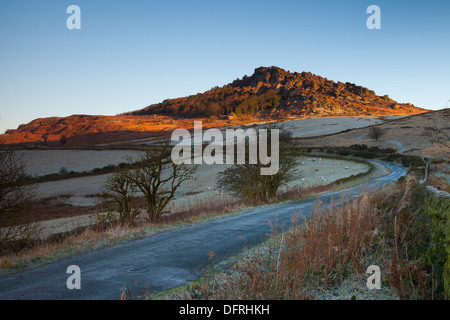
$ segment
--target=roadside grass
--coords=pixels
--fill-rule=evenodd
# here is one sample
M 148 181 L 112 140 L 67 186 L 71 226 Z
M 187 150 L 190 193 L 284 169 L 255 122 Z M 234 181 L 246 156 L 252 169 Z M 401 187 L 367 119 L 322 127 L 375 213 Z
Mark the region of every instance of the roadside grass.
M 309 217 L 292 217 L 292 227 L 285 232 L 273 225 L 273 236 L 262 244 L 244 252 L 219 270 L 211 268 L 200 281 L 189 283 L 183 290 L 179 288 L 158 296 L 165 299 L 268 299 L 272 300 L 315 299 L 313 291 L 319 288 L 327 289 L 335 286 L 350 274 L 361 273 L 363 265 L 370 262 L 362 258 L 362 254 L 369 250 L 373 240 L 378 214 L 373 208 L 373 203 L 383 196 L 378 193 L 370 198 L 366 192 L 355 200 L 345 205 L 337 206 L 336 201 L 345 201 L 345 194 L 331 202 L 329 209 L 317 202 Z
M 450 199 L 436 197 L 417 183 L 418 177 L 408 176 L 376 192 L 365 191 L 356 199 L 339 207 L 332 204 L 328 209 L 317 203 L 311 216 L 300 225 L 294 218 L 292 228 L 285 232 L 274 231 L 273 236 L 265 242 L 206 270 L 202 278 L 180 287 L 146 297 L 152 299 L 357 299 L 449 299 L 450 279 L 449 243 L 450 235 Z M 366 286 L 367 276 L 366 271 L 369 265 L 378 265 L 381 269 L 382 290 L 369 290 Z
M 3 249 L 0 253 L 0 275 L 18 272 L 34 267 L 79 254 L 135 240 L 196 223 L 200 223 L 227 216 L 242 214 L 258 207 L 277 204 L 285 202 L 308 198 L 322 193 L 335 191 L 356 183 L 373 172 L 375 168 L 367 161 L 369 169 L 366 173 L 344 178 L 327 185 L 316 185 L 305 187 L 295 187 L 282 191 L 274 198 L 265 203 L 261 203 L 251 206 L 243 200 L 224 196 L 217 196 L 213 198 L 200 200 L 193 200 L 178 208 L 174 213 L 163 216 L 161 223 L 157 224 L 152 224 L 142 219 L 135 227 L 120 226 L 119 224 L 105 221 L 99 218 L 96 225 L 77 229 L 63 234 L 56 235 L 46 240 L 37 240 L 24 244 L 12 245 Z

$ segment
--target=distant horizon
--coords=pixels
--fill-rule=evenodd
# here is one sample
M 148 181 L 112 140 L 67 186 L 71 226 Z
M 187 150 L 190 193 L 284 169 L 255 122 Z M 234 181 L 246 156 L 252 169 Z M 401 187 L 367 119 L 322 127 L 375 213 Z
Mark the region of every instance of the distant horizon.
M 0 54 L 0 133 L 39 118 L 64 117 L 76 114 L 111 116 L 140 109 L 167 99 L 174 99 L 205 92 L 216 86 L 220 87 L 246 75 L 250 76 L 256 68 L 275 66 L 291 72 L 309 72 L 336 82 L 350 82 L 374 91 L 379 96 L 387 95 L 395 101 L 430 110 L 439 110 L 448 106 L 450 95 L 450 66 L 448 62 L 450 19 L 450 3 L 444 0 L 420 1 L 381 1 L 351 0 L 338 3 L 330 0 L 320 0 L 315 2 L 283 0 L 276 3 L 267 1 L 180 1 L 163 2 L 138 0 L 132 3 L 121 0 L 104 3 L 84 0 L 70 1 L 20 1 L 4 0 L 0 5 L 0 39 L 3 48 Z M 365 23 L 370 15 L 365 11 L 372 3 L 381 7 L 381 30 L 369 30 Z M 69 30 L 66 25 L 68 7 L 74 4 L 81 8 L 81 30 Z

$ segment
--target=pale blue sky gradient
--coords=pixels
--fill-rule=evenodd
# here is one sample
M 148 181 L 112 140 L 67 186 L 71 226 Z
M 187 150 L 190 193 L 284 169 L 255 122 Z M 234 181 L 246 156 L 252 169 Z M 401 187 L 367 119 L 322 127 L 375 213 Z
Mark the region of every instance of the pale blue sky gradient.
M 350 82 L 367 87 L 380 95 L 386 94 L 400 102 L 410 102 L 417 106 L 432 109 L 443 108 L 450 98 L 450 0 L 412 1 L 367 1 L 363 0 L 343 1 L 328 0 L 310 1 L 247 1 L 243 0 L 173 1 L 143 1 L 55 0 L 49 1 L 1 0 L 0 8 L 0 132 L 41 117 L 86 114 L 112 115 L 141 108 L 164 100 L 203 92 L 215 86 L 221 86 L 245 75 L 251 75 L 255 68 L 262 66 L 276 66 L 292 71 L 308 71 L 335 81 Z M 68 30 L 66 7 L 76 3 L 81 9 L 81 30 Z M 367 7 L 374 4 L 381 8 L 381 30 L 367 30 Z

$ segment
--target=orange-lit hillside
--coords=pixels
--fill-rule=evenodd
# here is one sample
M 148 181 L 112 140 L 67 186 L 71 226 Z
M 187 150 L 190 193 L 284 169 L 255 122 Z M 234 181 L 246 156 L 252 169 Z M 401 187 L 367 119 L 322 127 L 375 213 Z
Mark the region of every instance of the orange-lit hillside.
M 407 104 L 398 103 L 387 96 L 377 96 L 372 90 L 350 83 L 335 82 L 307 72 L 294 73 L 275 67 L 261 67 L 256 69 L 253 75 L 244 77 L 222 87 L 216 87 L 206 92 L 182 98 L 170 99 L 133 112 L 115 116 L 74 115 L 62 118 L 56 117 L 37 119 L 14 130 L 8 130 L 5 134 L 0 136 L 0 142 L 9 144 L 26 143 L 44 143 L 48 145 L 83 145 L 151 137 L 170 132 L 177 128 L 192 128 L 194 120 L 202 120 L 204 128 L 243 124 L 256 122 L 308 117 L 347 116 L 384 116 L 417 114 L 430 111 Z

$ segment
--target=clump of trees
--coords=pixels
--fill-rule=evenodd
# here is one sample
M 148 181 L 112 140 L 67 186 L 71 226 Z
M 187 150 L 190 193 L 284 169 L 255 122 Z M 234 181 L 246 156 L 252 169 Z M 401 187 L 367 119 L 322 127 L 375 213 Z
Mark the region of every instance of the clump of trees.
M 28 214 L 35 202 L 35 195 L 36 193 L 35 186 L 25 184 L 26 180 L 25 165 L 15 150 L 10 148 L 5 149 L 0 149 L 0 250 L 4 249 L 8 243 L 17 242 L 27 242 L 33 240 L 38 236 L 39 230 L 35 224 L 24 224 L 22 219 L 24 215 Z
M 273 175 L 261 175 L 261 168 L 265 166 L 259 161 L 255 164 L 248 163 L 248 154 L 244 164 L 236 164 L 219 173 L 216 183 L 218 189 L 244 198 L 251 203 L 265 202 L 276 196 L 277 192 L 281 186 L 285 185 L 297 177 L 298 173 L 294 172 L 297 164 L 296 157 L 290 154 L 294 146 L 292 138 L 292 133 L 279 126 L 272 125 L 268 129 L 268 149 L 272 150 L 270 143 L 271 130 L 276 129 L 280 130 L 279 137 L 279 169 L 277 173 Z M 258 132 L 257 139 L 261 138 Z
M 129 158 L 127 160 L 130 165 L 125 168 L 120 169 L 108 178 L 104 183 L 102 195 L 107 205 L 117 213 L 119 222 L 123 225 L 134 225 L 139 214 L 145 214 L 145 218 L 152 223 L 156 223 L 160 222 L 162 215 L 168 212 L 167 209 L 169 203 L 175 197 L 175 193 L 184 181 L 196 179 L 195 174 L 198 166 L 182 164 L 175 164 L 171 161 L 169 140 L 164 145 L 146 151 L 137 162 Z M 138 208 L 135 203 L 136 198 L 138 194 L 142 195 L 145 203 L 144 208 Z
M 279 106 L 281 99 L 281 95 L 277 94 L 276 90 L 272 89 L 263 94 L 259 95 L 255 95 L 248 98 L 244 100 L 239 104 L 235 110 L 235 114 L 239 116 L 243 116 L 252 115 L 259 112 L 266 110 L 266 109 L 275 108 Z
M 147 107 L 141 110 L 132 112 L 131 114 L 138 115 L 167 114 L 172 116 L 191 117 L 202 117 L 213 118 L 222 115 L 229 115 L 233 113 L 239 116 L 248 116 L 267 109 L 279 107 L 282 96 L 277 89 L 270 89 L 265 92 L 253 94 L 244 93 L 238 95 L 239 89 L 229 84 L 222 87 L 217 87 L 201 94 L 201 93 L 187 97 L 166 100 L 161 103 Z

